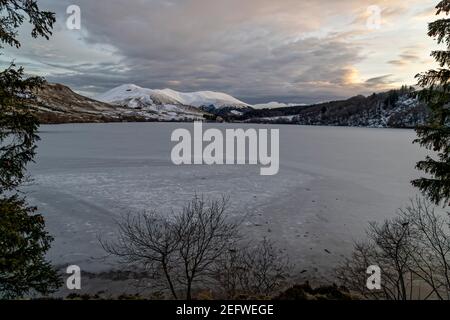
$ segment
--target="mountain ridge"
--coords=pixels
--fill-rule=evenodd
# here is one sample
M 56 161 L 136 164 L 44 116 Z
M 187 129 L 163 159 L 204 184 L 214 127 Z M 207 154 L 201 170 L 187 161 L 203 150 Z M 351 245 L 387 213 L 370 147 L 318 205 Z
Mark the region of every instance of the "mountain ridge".
M 132 108 L 144 107 L 154 105 L 161 105 L 166 104 L 190 106 L 198 108 L 213 108 L 218 110 L 227 108 L 240 109 L 245 109 L 250 108 L 250 105 L 235 98 L 225 93 L 212 91 L 184 92 L 176 91 L 172 89 L 153 89 L 143 88 L 133 84 L 125 84 L 112 89 L 105 93 L 96 96 L 96 100 L 115 105 L 125 105 Z
M 104 100 L 110 99 L 116 103 L 109 103 L 85 97 L 72 91 L 69 87 L 59 84 L 46 84 L 42 89 L 33 93 L 34 99 L 29 99 L 29 105 L 42 124 L 63 123 L 116 122 L 146 122 L 161 121 L 165 122 L 174 121 L 183 122 L 202 121 L 258 123 L 281 124 L 318 125 L 401 128 L 411 128 L 424 123 L 428 113 L 428 108 L 417 99 L 417 92 L 412 88 L 404 88 L 376 94 L 367 97 L 359 95 L 345 100 L 333 101 L 311 105 L 304 105 L 265 109 L 254 109 L 248 104 L 236 99 L 229 95 L 210 91 L 203 91 L 199 93 L 181 93 L 170 89 L 156 90 L 142 88 L 134 85 L 124 85 L 111 90 L 106 98 L 100 97 Z M 213 106 L 206 106 L 204 101 L 215 102 Z M 198 107 L 180 103 L 195 103 Z M 192 96 L 181 96 L 184 100 L 177 95 L 187 94 Z M 231 105 L 237 101 L 244 104 Z
M 61 84 L 46 83 L 43 87 L 32 92 L 32 98 L 28 99 L 28 104 L 41 123 L 46 124 L 69 123 L 121 122 L 140 122 L 163 121 L 187 121 L 202 120 L 210 115 L 203 111 L 195 108 L 185 107 L 176 107 L 168 108 L 158 107 L 153 109 L 143 110 L 110 104 L 80 95 L 76 93 L 68 87 Z

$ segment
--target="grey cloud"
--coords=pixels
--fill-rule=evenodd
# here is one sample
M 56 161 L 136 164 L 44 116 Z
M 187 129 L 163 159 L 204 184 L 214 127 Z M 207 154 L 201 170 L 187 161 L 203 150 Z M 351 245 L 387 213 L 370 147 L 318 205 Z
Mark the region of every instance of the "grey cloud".
M 155 0 L 124 1 L 120 0 L 78 0 L 82 13 L 82 31 L 79 35 L 81 48 L 62 49 L 71 45 L 69 36 L 73 37 L 75 33 L 64 29 L 65 8 L 73 1 L 65 0 L 42 0 L 44 7 L 56 11 L 59 22 L 55 39 L 48 48 L 26 49 L 24 55 L 30 59 L 36 58 L 37 51 L 41 53 L 40 62 L 53 68 L 59 68 L 65 72 L 52 73 L 47 77 L 50 81 L 61 82 L 81 91 L 91 93 L 102 92 L 127 81 L 146 87 L 157 88 L 169 87 L 182 91 L 205 90 L 217 90 L 232 94 L 249 102 L 259 102 L 267 98 L 299 102 L 342 97 L 371 91 L 370 85 L 383 83 L 375 80 L 360 84 L 349 83 L 348 79 L 350 67 L 362 61 L 361 48 L 338 37 L 336 32 L 321 38 L 314 37 L 298 38 L 300 34 L 316 31 L 323 21 L 340 10 L 351 13 L 355 5 L 368 6 L 371 1 L 351 0 L 333 2 L 333 6 L 326 0 L 314 1 L 285 0 L 281 1 L 257 0 L 238 1 L 198 0 L 171 1 Z M 111 56 L 99 54 L 86 64 L 90 51 L 83 52 L 97 45 L 108 45 L 114 48 Z
M 390 64 L 396 66 L 403 66 L 407 65 L 411 63 L 416 63 L 421 61 L 421 59 L 418 53 L 417 52 L 422 48 L 409 48 L 405 50 L 400 54 L 399 54 L 397 59 L 394 59 L 387 62 Z
M 392 60 L 388 61 L 389 64 L 397 66 L 403 66 L 407 64 L 405 61 L 401 60 Z
M 385 75 L 377 77 L 371 78 L 365 81 L 366 84 L 377 86 L 378 85 L 384 85 L 394 83 L 394 81 L 390 78 L 392 78 L 392 74 L 387 74 L 389 75 Z

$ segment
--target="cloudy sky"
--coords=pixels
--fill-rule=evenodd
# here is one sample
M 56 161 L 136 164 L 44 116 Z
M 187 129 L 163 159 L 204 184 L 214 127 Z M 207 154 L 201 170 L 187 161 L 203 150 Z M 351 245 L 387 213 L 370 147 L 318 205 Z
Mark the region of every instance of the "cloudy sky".
M 274 101 L 300 103 L 308 103 L 372 93 L 406 84 L 415 84 L 414 75 L 435 65 L 428 54 L 436 45 L 426 36 L 427 22 L 433 21 L 436 0 L 177 0 L 37 0 L 42 8 L 55 12 L 57 19 L 53 37 L 48 42 L 42 39 L 34 40 L 25 34 L 29 30 L 23 28 L 21 38 L 23 45 L 20 50 L 8 49 L 0 58 L 4 66 L 12 59 L 25 66 L 28 73 L 46 76 L 49 81 L 63 83 L 84 94 L 92 96 L 124 83 L 131 83 L 150 88 L 170 88 L 181 91 L 213 90 L 226 92 L 249 103 Z M 66 25 L 66 9 L 73 3 L 81 8 L 81 30 L 69 30 Z M 381 19 L 377 19 L 376 12 L 373 5 L 380 7 Z

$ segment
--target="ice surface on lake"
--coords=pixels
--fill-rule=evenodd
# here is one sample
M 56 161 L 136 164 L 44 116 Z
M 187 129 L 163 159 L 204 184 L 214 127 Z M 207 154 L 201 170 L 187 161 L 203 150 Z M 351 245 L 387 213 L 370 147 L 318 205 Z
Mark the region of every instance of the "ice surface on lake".
M 319 271 L 324 274 L 350 252 L 353 241 L 361 237 L 367 222 L 393 216 L 397 208 L 405 205 L 417 193 L 408 182 L 419 174 L 414 169 L 414 164 L 425 155 L 417 146 L 411 143 L 415 136 L 411 130 L 287 126 L 227 125 L 211 124 L 204 127 L 280 128 L 280 173 L 274 176 L 260 176 L 259 166 L 174 166 L 169 159 L 173 143 L 169 141 L 172 131 L 180 127 L 193 129 L 193 124 L 151 123 L 129 124 L 62 125 L 42 127 L 37 162 L 29 168 L 35 183 L 27 188 L 30 202 L 37 205 L 46 218 L 48 229 L 55 238 L 49 257 L 56 265 L 78 264 L 84 270 L 99 271 L 111 268 L 112 259 L 105 259 L 97 238 L 114 239 L 117 229 L 114 221 L 123 214 L 156 210 L 170 214 L 178 209 L 195 194 L 216 197 L 223 195 L 230 196 L 230 217 L 245 217 L 244 229 L 246 235 L 257 240 L 267 236 L 276 241 L 279 247 L 286 249 L 297 268 L 311 272 Z

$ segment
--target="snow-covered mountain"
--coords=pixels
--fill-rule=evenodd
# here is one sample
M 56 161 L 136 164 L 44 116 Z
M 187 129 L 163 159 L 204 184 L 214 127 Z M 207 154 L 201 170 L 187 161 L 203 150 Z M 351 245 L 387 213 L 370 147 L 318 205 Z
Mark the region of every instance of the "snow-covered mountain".
M 186 93 L 180 92 L 170 89 L 151 89 L 143 88 L 133 84 L 126 84 L 115 88 L 107 92 L 96 97 L 97 100 L 114 105 L 126 106 L 130 108 L 153 108 L 159 106 L 185 106 L 199 108 L 209 111 L 228 109 L 233 110 L 244 110 L 251 107 L 249 105 L 225 93 L 209 91 L 205 91 Z
M 77 94 L 68 87 L 60 84 L 47 84 L 42 88 L 29 97 L 29 104 L 41 123 L 101 122 L 146 121 L 186 121 L 203 120 L 210 115 L 203 111 L 193 107 L 173 105 L 152 105 L 146 108 L 131 108 L 125 105 L 114 105 L 99 101 Z

